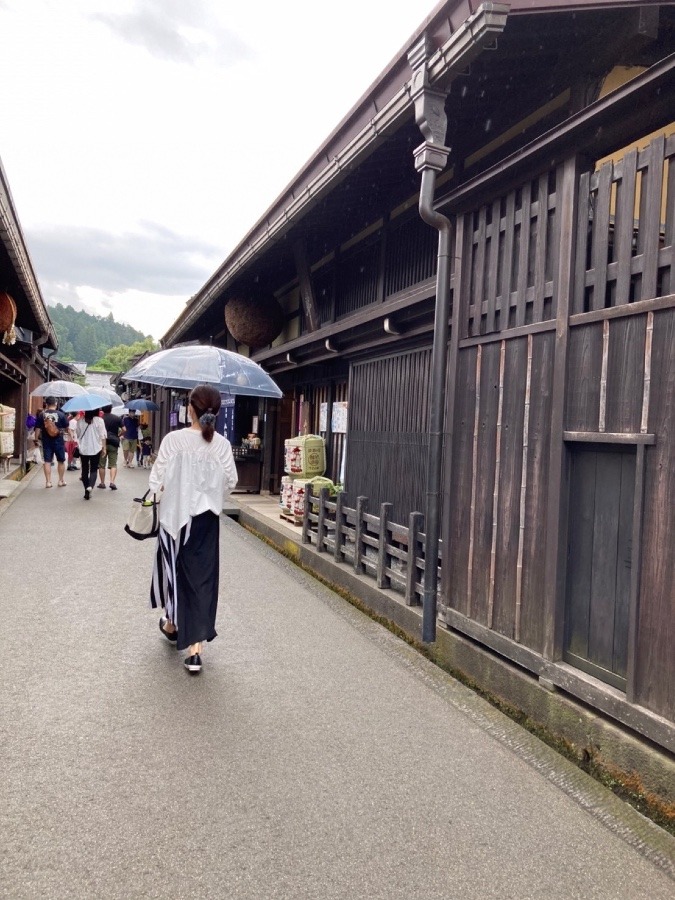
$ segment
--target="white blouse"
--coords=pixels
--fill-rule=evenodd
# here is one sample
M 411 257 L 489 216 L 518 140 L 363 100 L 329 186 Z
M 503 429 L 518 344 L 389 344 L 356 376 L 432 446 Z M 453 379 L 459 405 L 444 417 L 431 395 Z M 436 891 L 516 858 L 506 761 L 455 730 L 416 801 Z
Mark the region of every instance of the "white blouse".
M 149 489 L 157 494 L 163 488 L 159 510 L 160 524 L 174 539 L 177 535 L 190 518 L 209 510 L 220 516 L 225 500 L 237 483 L 236 467 L 229 440 L 215 432 L 211 442 L 205 442 L 200 430 L 185 428 L 166 435 L 162 441 L 149 478 Z
M 106 439 L 106 431 L 103 419 L 99 416 L 95 416 L 91 423 L 87 423 L 84 418 L 78 419 L 76 427 L 79 451 L 82 455 L 92 456 L 102 451 L 102 446 Z

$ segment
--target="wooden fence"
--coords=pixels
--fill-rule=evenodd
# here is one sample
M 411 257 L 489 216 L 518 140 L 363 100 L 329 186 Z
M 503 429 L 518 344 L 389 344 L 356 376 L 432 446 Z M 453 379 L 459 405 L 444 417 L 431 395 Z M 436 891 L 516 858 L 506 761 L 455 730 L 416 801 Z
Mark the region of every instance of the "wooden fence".
M 351 564 L 356 574 L 366 574 L 375 577 L 378 588 L 397 590 L 403 594 L 407 605 L 420 605 L 422 601 L 426 535 L 422 530 L 424 517 L 420 512 L 410 512 L 408 528 L 391 521 L 392 503 L 381 503 L 379 516 L 368 512 L 368 497 L 358 497 L 356 508 L 346 507 L 342 491 L 332 499 L 327 488 L 323 488 L 315 495 L 308 483 L 304 497 L 304 513 L 302 535 L 302 543 L 314 545 L 318 551 L 332 554 L 336 562 Z M 442 541 L 439 547 L 439 581 L 442 552 Z

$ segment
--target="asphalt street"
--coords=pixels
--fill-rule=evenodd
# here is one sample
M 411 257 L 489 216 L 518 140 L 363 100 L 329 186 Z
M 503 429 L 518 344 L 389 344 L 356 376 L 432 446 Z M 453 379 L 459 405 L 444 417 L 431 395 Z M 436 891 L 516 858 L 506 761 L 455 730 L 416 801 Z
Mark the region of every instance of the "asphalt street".
M 148 472 L 121 469 L 116 492 L 96 490 L 88 503 L 72 471 L 66 488 L 46 490 L 39 472 L 0 514 L 0 618 L 3 643 L 0 683 L 0 897 L 13 900 L 59 898 L 286 898 L 372 898 L 565 900 L 603 898 L 670 900 L 675 896 L 675 841 L 395 637 L 226 517 L 222 517 L 219 637 L 204 649 L 204 673 L 193 678 L 182 669 L 182 655 L 161 636 L 147 597 L 155 542 L 135 542 L 122 531 L 131 499 L 143 492 Z

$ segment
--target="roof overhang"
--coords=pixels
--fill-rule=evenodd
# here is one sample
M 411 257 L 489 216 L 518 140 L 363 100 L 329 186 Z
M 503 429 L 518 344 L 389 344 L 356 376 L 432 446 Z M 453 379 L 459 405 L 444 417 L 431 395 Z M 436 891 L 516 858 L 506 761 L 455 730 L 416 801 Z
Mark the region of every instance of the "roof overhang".
M 243 277 L 248 278 L 255 265 L 284 241 L 320 204 L 374 154 L 399 129 L 414 120 L 410 83 L 411 71 L 406 52 L 425 33 L 435 50 L 429 62 L 430 85 L 447 91 L 456 79 L 467 78 L 467 66 L 487 48 L 491 48 L 509 20 L 520 16 L 581 11 L 616 10 L 639 9 L 646 4 L 629 0 L 604 0 L 570 2 L 515 0 L 509 4 L 488 2 L 481 5 L 465 0 L 448 0 L 437 5 L 381 75 L 272 205 L 193 298 L 162 339 L 162 345 L 170 345 L 195 335 L 207 310 Z
M 0 240 L 6 252 L 15 282 L 19 288 L 19 292 L 11 291 L 17 306 L 17 325 L 34 333 L 36 345 L 45 344 L 55 349 L 59 346 L 56 334 L 42 297 L 16 211 L 4 170 L 0 161 Z

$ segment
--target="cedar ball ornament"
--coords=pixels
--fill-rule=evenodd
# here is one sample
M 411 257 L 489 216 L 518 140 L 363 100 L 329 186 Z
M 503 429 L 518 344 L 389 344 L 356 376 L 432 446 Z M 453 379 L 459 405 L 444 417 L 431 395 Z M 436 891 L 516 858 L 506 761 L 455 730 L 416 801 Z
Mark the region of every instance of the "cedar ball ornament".
M 227 302 L 224 311 L 226 326 L 235 340 L 252 348 L 259 348 L 270 344 L 281 332 L 284 322 L 283 310 L 275 298 L 270 294 L 259 293 L 254 295 L 230 298 Z
M 8 293 L 0 291 L 0 335 L 2 335 L 2 342 L 8 344 L 13 344 L 16 339 L 15 325 L 17 313 L 17 308 L 13 299 Z

